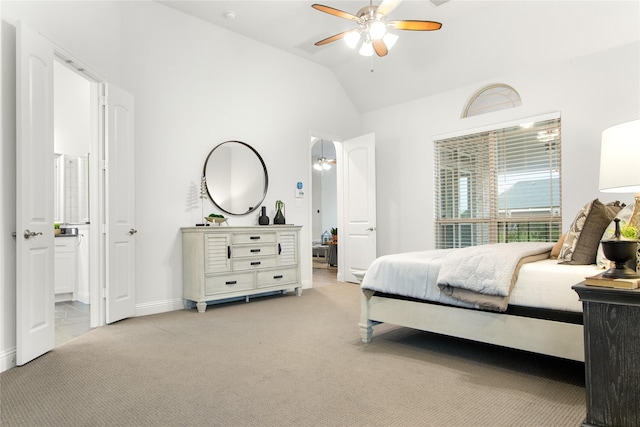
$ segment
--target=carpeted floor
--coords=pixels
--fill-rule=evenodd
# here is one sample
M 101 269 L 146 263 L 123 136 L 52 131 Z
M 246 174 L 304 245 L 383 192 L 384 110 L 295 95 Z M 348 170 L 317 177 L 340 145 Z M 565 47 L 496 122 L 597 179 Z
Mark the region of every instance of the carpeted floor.
M 358 285 L 335 282 L 335 271 L 318 269 L 314 273 L 314 289 L 305 290 L 300 298 L 292 293 L 211 307 L 203 314 L 185 310 L 124 320 L 92 331 L 61 346 L 22 367 L 15 368 L 0 374 L 2 426 L 514 426 L 579 426 L 585 415 L 584 364 L 489 346 L 388 325 L 377 326 L 371 344 L 361 343 L 358 330 L 359 294 Z

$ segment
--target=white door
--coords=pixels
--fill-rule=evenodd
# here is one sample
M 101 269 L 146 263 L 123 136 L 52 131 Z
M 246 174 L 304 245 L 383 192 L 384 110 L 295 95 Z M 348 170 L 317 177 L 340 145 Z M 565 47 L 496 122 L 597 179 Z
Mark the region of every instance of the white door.
M 133 96 L 123 90 L 109 84 L 106 88 L 106 145 L 105 174 L 107 206 L 106 232 L 107 231 L 106 323 L 111 323 L 129 317 L 135 316 L 135 241 L 137 232 L 135 228 L 134 171 L 134 133 Z
M 32 30 L 18 22 L 17 28 L 16 89 L 17 128 L 16 191 L 16 305 L 16 364 L 22 365 L 51 350 L 55 345 L 54 278 L 53 181 L 53 72 L 54 51 L 51 44 Z
M 342 251 L 344 260 L 343 279 L 348 282 L 358 282 L 353 272 L 366 271 L 377 255 L 376 244 L 376 193 L 375 170 L 375 135 L 371 133 L 343 142 L 344 161 L 343 172 L 344 197 L 343 206 L 343 222 L 344 231 L 339 231 L 339 251 Z

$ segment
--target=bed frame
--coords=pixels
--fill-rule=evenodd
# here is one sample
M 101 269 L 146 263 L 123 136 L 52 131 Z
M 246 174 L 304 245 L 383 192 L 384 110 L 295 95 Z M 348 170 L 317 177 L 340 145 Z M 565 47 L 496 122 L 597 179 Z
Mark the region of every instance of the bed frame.
M 430 332 L 492 344 L 584 362 L 584 346 L 583 325 L 501 313 L 476 310 L 412 300 L 385 297 L 375 294 L 369 298 L 361 291 L 361 313 L 359 326 L 362 341 L 368 343 L 372 340 L 373 326 L 380 323 L 388 323 Z

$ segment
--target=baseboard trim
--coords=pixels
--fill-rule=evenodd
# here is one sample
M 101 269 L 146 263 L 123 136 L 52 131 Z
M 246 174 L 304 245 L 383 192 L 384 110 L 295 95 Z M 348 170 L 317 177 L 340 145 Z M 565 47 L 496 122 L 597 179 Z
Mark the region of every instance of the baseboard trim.
M 1 353 L 0 354 L 0 372 L 3 372 L 12 368 L 16 366 L 16 348 L 14 347 Z
M 136 311 L 135 315 L 136 317 L 149 315 L 156 314 L 184 309 L 184 304 L 182 298 L 172 299 L 173 300 L 158 301 L 149 303 L 139 304 L 136 305 Z

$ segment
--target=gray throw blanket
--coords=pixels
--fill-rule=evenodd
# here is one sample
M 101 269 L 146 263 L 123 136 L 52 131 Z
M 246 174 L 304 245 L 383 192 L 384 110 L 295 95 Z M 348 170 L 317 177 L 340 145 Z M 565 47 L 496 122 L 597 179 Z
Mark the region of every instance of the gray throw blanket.
M 474 304 L 477 308 L 499 311 L 504 311 L 507 307 L 511 290 L 517 279 L 518 272 L 522 264 L 548 258 L 554 243 L 528 242 L 514 242 L 476 246 L 458 249 L 445 256 L 437 278 L 437 284 L 442 292 L 454 298 Z

